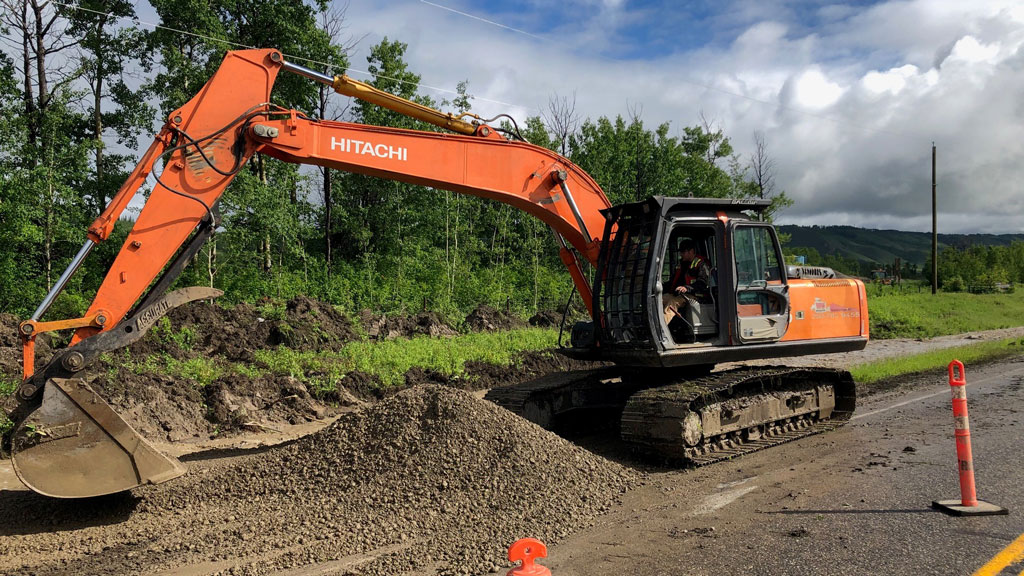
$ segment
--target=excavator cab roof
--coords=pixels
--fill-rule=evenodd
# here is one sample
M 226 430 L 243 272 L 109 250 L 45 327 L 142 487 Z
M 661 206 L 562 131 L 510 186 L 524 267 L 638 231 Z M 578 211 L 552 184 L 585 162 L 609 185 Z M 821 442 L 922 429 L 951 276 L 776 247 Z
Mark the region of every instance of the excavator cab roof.
M 703 198 L 654 196 L 642 201 L 622 204 L 602 210 L 604 216 L 614 221 L 623 216 L 630 216 L 655 213 L 670 217 L 677 214 L 706 212 L 713 213 L 724 212 L 731 216 L 740 212 L 763 212 L 771 206 L 771 201 L 763 199 Z

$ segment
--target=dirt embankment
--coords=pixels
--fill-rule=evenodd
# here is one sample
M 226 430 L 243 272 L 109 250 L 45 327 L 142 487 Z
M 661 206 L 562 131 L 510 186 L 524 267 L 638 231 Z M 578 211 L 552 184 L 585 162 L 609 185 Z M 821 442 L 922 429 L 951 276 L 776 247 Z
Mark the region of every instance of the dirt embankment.
M 472 361 L 458 378 L 419 367 L 407 372 L 404 386 L 385 388 L 376 376 L 353 370 L 332 383 L 330 374 L 305 371 L 297 378 L 281 374 L 259 360 L 259 352 L 284 347 L 300 353 L 335 351 L 364 334 L 373 339 L 422 336 L 449 337 L 458 333 L 431 312 L 408 316 L 376 316 L 366 311 L 358 318 L 362 329 L 330 305 L 307 298 L 296 298 L 279 307 L 239 304 L 231 309 L 197 302 L 174 310 L 138 342 L 126 350 L 111 354 L 85 373 L 92 386 L 147 439 L 172 442 L 204 440 L 214 435 L 255 432 L 328 419 L 361 403 L 376 401 L 403 388 L 430 383 L 465 389 L 488 388 L 562 370 L 583 368 L 589 366 L 549 352 L 523 354 L 514 369 Z M 11 384 L 19 378 L 21 353 L 15 316 L 0 316 L 0 375 Z M 464 324 L 467 329 L 492 330 L 526 326 L 520 319 L 482 305 L 468 316 Z M 38 344 L 37 365 L 43 364 L 51 353 L 46 334 Z M 160 366 L 176 365 L 175 371 L 161 371 Z M 196 379 L 204 378 L 209 382 L 200 387 Z
M 345 415 L 328 428 L 291 444 L 214 469 L 193 462 L 190 474 L 165 486 L 137 490 L 130 496 L 72 503 L 45 499 L 25 492 L 0 492 L 0 572 L 7 574 L 62 574 L 69 570 L 91 574 L 143 574 L 187 572 L 197 574 L 268 574 L 296 567 L 331 569 L 331 573 L 390 575 L 416 570 L 455 575 L 482 574 L 507 566 L 502 556 L 508 544 L 527 533 L 552 543 L 587 525 L 641 479 L 635 472 L 604 459 L 468 393 L 438 386 L 424 386 L 404 391 L 360 411 Z

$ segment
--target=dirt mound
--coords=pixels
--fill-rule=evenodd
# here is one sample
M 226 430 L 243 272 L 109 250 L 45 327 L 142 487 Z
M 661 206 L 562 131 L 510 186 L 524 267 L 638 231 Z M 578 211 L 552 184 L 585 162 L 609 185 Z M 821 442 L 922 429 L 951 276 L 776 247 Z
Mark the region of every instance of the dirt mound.
M 264 574 L 329 562 L 337 573 L 389 575 L 418 570 L 441 574 L 481 574 L 508 565 L 502 556 L 509 543 L 528 534 L 552 543 L 587 525 L 640 479 L 633 472 L 595 455 L 468 393 L 429 385 L 404 391 L 364 410 L 343 416 L 333 426 L 295 443 L 219 469 L 196 469 L 171 485 L 135 491 L 139 501 L 116 512 L 128 518 L 87 543 L 90 548 L 117 551 L 110 554 L 81 555 L 75 546 L 53 544 L 67 538 L 57 525 L 52 533 L 11 542 L 0 568 L 3 572 L 61 573 L 71 561 L 80 573 L 147 573 L 185 569 L 185 564 L 215 563 L 224 574 Z M 34 516 L 62 518 L 37 505 L 5 520 L 5 530 L 14 530 Z M 78 511 L 73 522 L 83 522 Z
M 18 335 L 18 327 L 20 323 L 20 319 L 13 315 L 4 313 L 0 315 L 0 347 L 16 347 L 20 346 L 20 339 Z
M 314 398 L 304 384 L 292 377 L 271 375 L 251 378 L 233 374 L 217 380 L 203 388 L 209 419 L 220 426 L 219 430 L 248 427 L 258 427 L 269 422 L 287 422 L 292 425 L 324 418 L 331 410 Z
M 350 371 L 337 383 L 337 390 L 328 394 L 328 400 L 335 401 L 342 401 L 346 393 L 352 394 L 356 398 L 363 400 L 376 400 L 384 397 L 384 392 L 385 388 L 379 376 L 359 371 Z
M 472 330 L 477 332 L 486 331 L 491 331 L 508 330 L 525 327 L 527 324 L 521 319 L 511 314 L 499 311 L 485 304 L 481 304 L 468 315 L 465 320 L 466 325 Z
M 391 340 L 397 338 L 411 338 L 417 336 L 448 337 L 456 336 L 458 333 L 447 324 L 437 313 L 428 311 L 421 312 L 413 316 L 396 315 L 392 316 L 374 314 L 368 310 L 363 310 L 360 314 L 360 322 L 369 338 L 379 340 Z
M 471 390 L 478 390 L 517 384 L 538 378 L 551 373 L 594 369 L 613 365 L 608 362 L 594 362 L 572 359 L 553 350 L 525 352 L 517 357 L 511 366 L 503 366 L 480 362 L 467 362 L 465 368 L 465 385 L 459 387 Z
M 206 418 L 205 399 L 202 390 L 167 375 L 137 374 L 127 370 L 102 372 L 89 382 L 99 394 L 145 438 L 179 441 L 207 436 L 212 432 L 214 425 Z
M 612 363 L 582 361 L 570 358 L 551 350 L 520 353 L 513 361 L 511 365 L 500 365 L 476 361 L 467 361 L 462 374 L 450 375 L 428 368 L 414 367 L 405 372 L 403 385 L 382 390 L 378 388 L 374 396 L 378 399 L 405 389 L 423 385 L 439 385 L 469 391 L 475 391 L 516 384 L 541 377 L 548 374 L 576 370 L 586 370 L 610 366 Z M 352 385 L 342 382 L 346 387 L 355 391 L 359 385 L 358 377 Z M 359 373 L 359 379 L 368 375 Z M 373 381 L 379 386 L 379 379 Z
M 20 380 L 22 372 L 21 364 L 22 360 L 22 344 L 19 336 L 18 329 L 21 320 L 16 316 L 9 314 L 0 314 L 0 378 L 11 380 Z M 46 362 L 52 354 L 49 334 L 41 334 L 36 341 L 36 364 L 40 365 Z
M 320 350 L 336 350 L 358 336 L 351 321 L 328 304 L 303 297 L 297 297 L 285 303 L 284 310 L 276 317 L 270 317 L 251 305 L 242 303 L 230 308 L 197 302 L 172 310 L 168 315 L 169 324 L 158 325 L 142 340 L 131 347 L 132 355 L 143 355 L 165 351 L 178 359 L 202 356 L 222 356 L 231 362 L 253 362 L 255 350 L 268 349 L 283 345 L 299 351 Z
M 560 326 L 562 319 L 562 314 L 553 310 L 548 310 L 544 311 L 539 311 L 529 319 L 529 325 L 537 327 L 556 327 Z
M 280 333 L 280 343 L 299 350 L 322 349 L 320 348 L 336 349 L 345 343 L 358 338 L 351 320 L 339 312 L 329 304 L 300 296 L 287 301 L 285 322 L 293 329 L 286 333 Z

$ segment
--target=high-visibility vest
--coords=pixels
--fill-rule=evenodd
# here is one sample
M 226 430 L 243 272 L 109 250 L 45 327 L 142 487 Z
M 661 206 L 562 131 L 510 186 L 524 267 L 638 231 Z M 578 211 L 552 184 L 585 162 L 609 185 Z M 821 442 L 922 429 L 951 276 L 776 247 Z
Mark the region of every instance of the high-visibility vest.
M 696 255 L 685 272 L 681 267 L 677 268 L 675 273 L 671 279 L 670 286 L 674 287 L 682 285 L 685 286 L 689 286 L 694 278 L 695 280 L 699 275 L 699 267 L 705 263 L 699 255 Z M 682 284 L 679 283 L 679 275 L 682 273 Z M 691 273 L 693 277 L 691 280 Z

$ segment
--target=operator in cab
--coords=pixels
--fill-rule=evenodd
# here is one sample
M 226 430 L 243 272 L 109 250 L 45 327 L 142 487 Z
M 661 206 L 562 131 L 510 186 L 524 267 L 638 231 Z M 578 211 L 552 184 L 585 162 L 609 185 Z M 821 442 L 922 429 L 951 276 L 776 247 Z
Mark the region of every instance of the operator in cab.
M 695 242 L 690 238 L 685 238 L 680 241 L 679 247 L 680 253 L 680 262 L 673 272 L 670 281 L 665 287 L 663 294 L 664 313 L 666 325 L 670 323 L 686 306 L 696 302 L 706 303 L 712 301 L 710 292 L 711 270 L 706 260 L 697 254 Z

